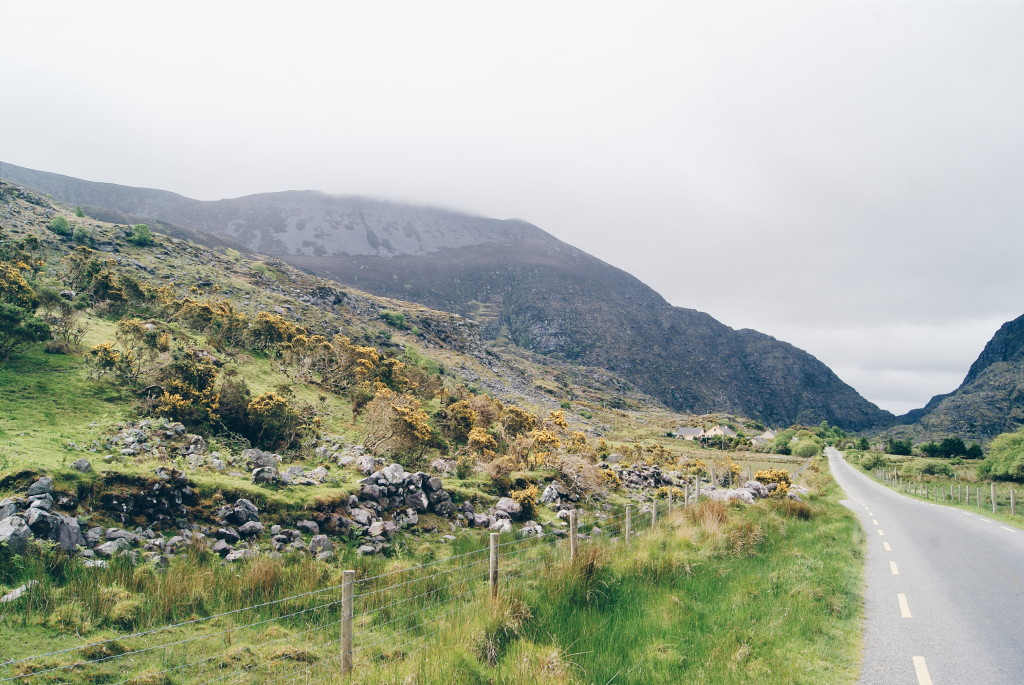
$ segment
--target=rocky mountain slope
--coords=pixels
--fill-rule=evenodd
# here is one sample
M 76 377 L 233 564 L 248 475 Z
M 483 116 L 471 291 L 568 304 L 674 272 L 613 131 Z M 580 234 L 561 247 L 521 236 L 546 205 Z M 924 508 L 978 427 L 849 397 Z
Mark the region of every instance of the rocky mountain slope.
M 1004 432 L 1013 431 L 1024 425 L 1024 315 L 1004 324 L 987 344 L 968 372 L 962 384 L 953 392 L 933 397 L 925 407 L 899 417 L 901 425 L 893 429 L 897 432 L 922 433 L 929 436 L 955 435 L 977 439 L 987 439 Z
M 236 242 L 362 290 L 461 314 L 478 321 L 486 338 L 509 341 L 529 350 L 579 364 L 607 368 L 677 410 L 691 412 L 724 411 L 748 415 L 775 424 L 828 422 L 855 429 L 892 423 L 892 416 L 870 403 L 810 354 L 753 330 L 733 330 L 703 312 L 672 306 L 636 278 L 560 241 L 527 222 L 493 220 L 446 211 L 308 191 L 263 194 L 213 202 L 198 201 L 163 191 L 89 182 L 2 163 L 0 176 L 49 194 L 65 203 L 153 218 Z

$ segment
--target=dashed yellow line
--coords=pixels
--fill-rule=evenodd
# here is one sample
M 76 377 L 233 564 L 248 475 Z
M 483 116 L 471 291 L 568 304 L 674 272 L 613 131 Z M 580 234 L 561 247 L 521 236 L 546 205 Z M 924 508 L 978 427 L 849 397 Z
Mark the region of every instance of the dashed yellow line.
M 878 529 L 878 531 L 877 531 L 879 536 L 884 536 L 884 533 L 882 529 Z
M 879 525 L 878 521 L 873 519 L 873 524 L 877 526 Z
M 892 576 L 893 575 L 899 575 L 899 571 L 897 565 L 895 561 L 890 561 L 890 567 Z
M 933 685 L 924 656 L 913 656 L 913 662 L 919 685 Z
M 901 617 L 906 618 L 912 618 L 912 617 L 906 595 L 903 593 L 898 593 L 897 597 L 901 613 Z

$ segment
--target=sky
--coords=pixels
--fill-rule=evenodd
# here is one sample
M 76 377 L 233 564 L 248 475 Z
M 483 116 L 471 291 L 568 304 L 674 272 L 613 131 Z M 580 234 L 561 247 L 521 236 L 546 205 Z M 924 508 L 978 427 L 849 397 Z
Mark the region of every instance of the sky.
M 0 160 L 90 180 L 158 188 L 208 200 L 284 189 L 312 189 L 442 206 L 499 218 L 522 218 L 643 280 L 673 304 L 705 311 L 734 328 L 755 328 L 809 351 L 877 405 L 900 414 L 955 388 L 998 326 L 1024 313 L 1024 2 L 566 2 L 431 2 L 102 1 L 0 0 Z

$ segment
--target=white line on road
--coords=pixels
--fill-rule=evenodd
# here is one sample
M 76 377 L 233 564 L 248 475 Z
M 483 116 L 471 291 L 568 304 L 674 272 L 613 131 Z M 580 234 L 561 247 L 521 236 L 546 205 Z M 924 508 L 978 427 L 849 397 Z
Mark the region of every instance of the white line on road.
M 980 520 L 986 523 L 992 523 L 992 521 L 987 519 L 981 518 Z
M 890 561 L 890 567 L 892 575 L 899 575 L 899 571 L 897 565 L 895 561 Z
M 878 532 L 877 530 L 879 536 L 884 536 L 884 534 L 883 530 L 879 529 L 878 528 Z
M 930 676 L 924 657 L 918 656 L 914 656 L 913 661 L 919 685 L 933 685 L 933 682 Z
M 1016 532 L 1015 530 L 1009 527 L 1005 526 L 1001 526 L 1001 528 L 1010 532 Z
M 912 617 L 906 595 L 903 593 L 898 593 L 897 596 L 901 614 L 901 617 L 906 618 L 910 618 Z
M 877 526 L 879 525 L 879 524 L 877 520 L 873 520 L 873 524 Z
M 883 542 L 883 546 L 885 551 L 890 552 L 892 551 L 891 548 L 890 544 L 887 542 Z

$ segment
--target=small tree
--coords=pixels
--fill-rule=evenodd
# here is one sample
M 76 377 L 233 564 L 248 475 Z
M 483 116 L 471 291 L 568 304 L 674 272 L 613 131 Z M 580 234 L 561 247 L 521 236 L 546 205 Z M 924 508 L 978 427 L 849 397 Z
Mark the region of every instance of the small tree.
M 131 236 L 128 241 L 140 247 L 150 246 L 154 244 L 154 236 L 149 226 L 145 224 L 138 224 L 133 227 Z
M 910 456 L 912 453 L 912 441 L 909 439 L 903 439 L 889 438 L 886 444 L 886 452 L 889 454 L 903 456 Z
M 93 237 L 92 232 L 82 226 L 76 226 L 73 231 L 72 238 L 75 242 L 81 245 L 90 246 L 93 244 Z
M 5 302 L 0 302 L 0 362 L 6 361 L 19 348 L 30 343 L 48 340 L 51 336 L 50 328 L 45 322 L 22 308 Z
M 70 224 L 64 216 L 56 216 L 49 222 L 48 227 L 52 232 L 60 236 L 65 237 L 70 236 L 72 232 Z

